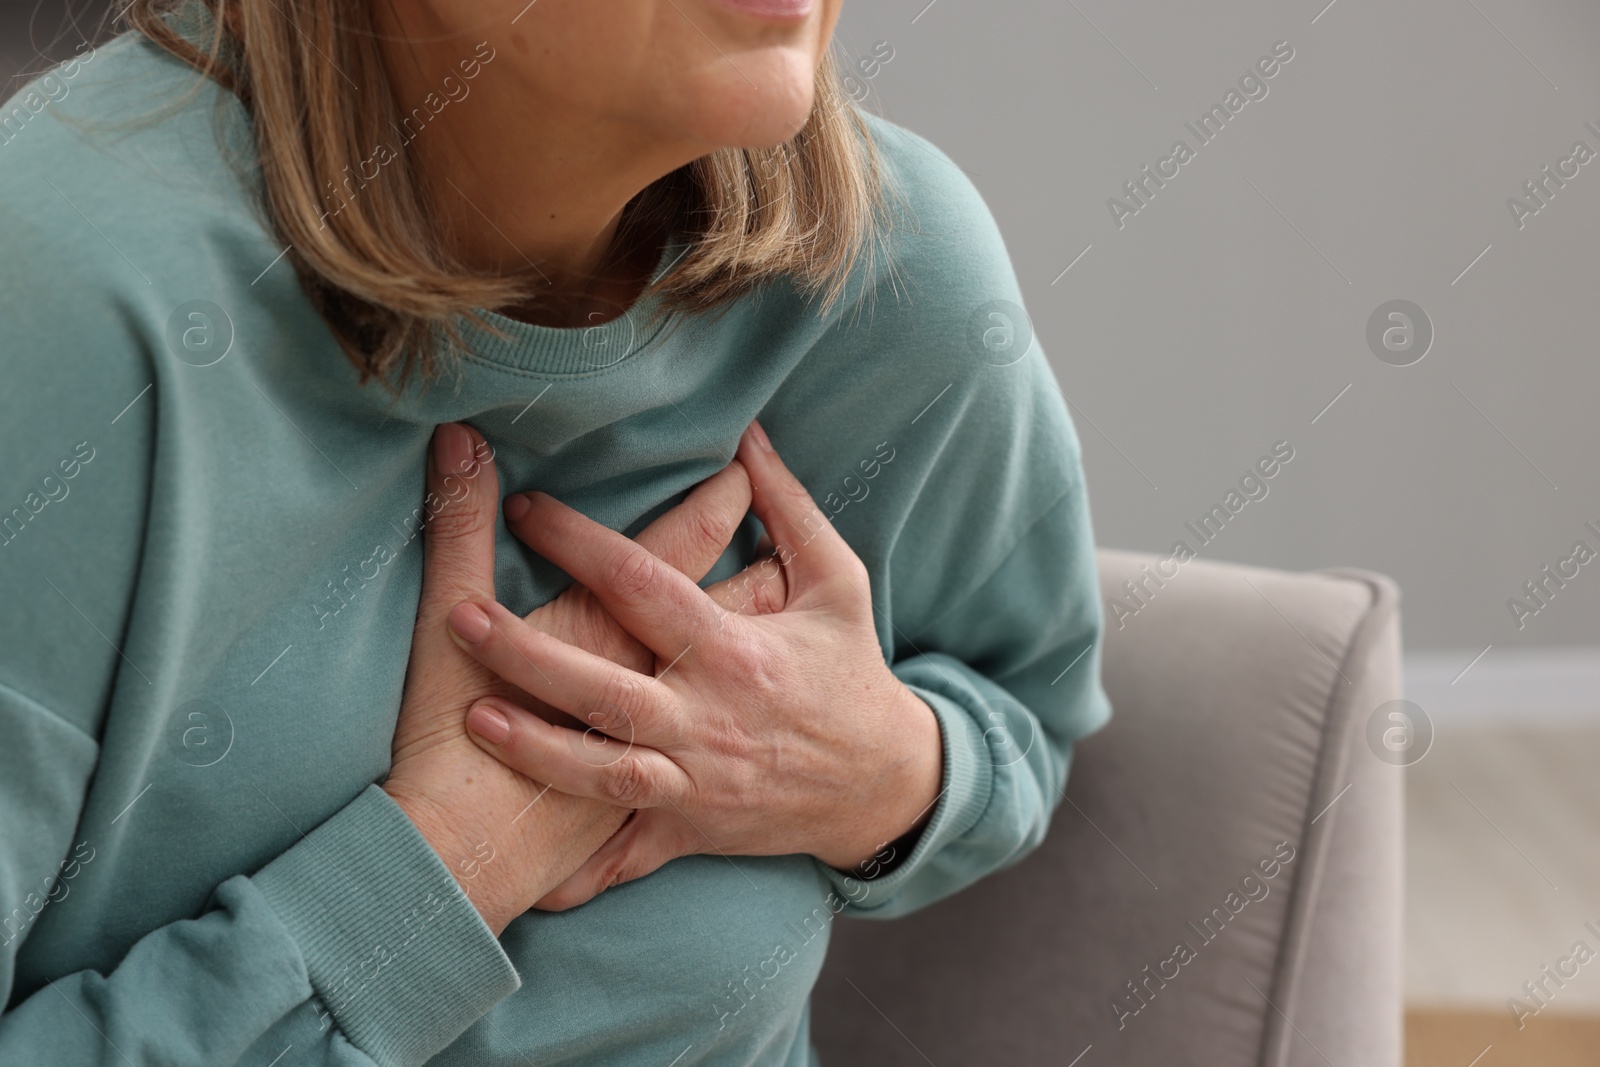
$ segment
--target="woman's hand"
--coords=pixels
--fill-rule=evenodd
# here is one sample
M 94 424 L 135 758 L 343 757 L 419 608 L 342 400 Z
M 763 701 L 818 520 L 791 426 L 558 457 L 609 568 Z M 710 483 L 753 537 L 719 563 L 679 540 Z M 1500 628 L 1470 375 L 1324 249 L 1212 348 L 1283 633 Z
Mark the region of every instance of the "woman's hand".
M 461 729 L 468 706 L 489 693 L 526 699 L 523 692 L 463 654 L 448 637 L 444 616 L 465 595 L 493 598 L 494 533 L 498 518 L 497 480 L 488 443 L 467 427 L 449 424 L 436 432 L 431 452 L 426 508 L 424 577 L 404 696 L 395 732 L 393 763 L 385 788 L 440 855 L 496 934 L 559 882 L 570 877 L 628 816 L 615 806 L 552 791 L 484 756 Z M 639 534 L 639 542 L 697 581 L 717 561 L 749 508 L 749 480 L 736 462 L 696 486 L 686 499 Z M 518 623 L 535 626 L 618 662 L 638 662 L 641 649 L 581 587 L 574 586 Z
M 735 460 L 696 486 L 682 503 L 656 519 L 635 538 L 636 543 L 698 583 L 722 555 L 751 505 L 751 483 L 741 464 Z M 635 671 L 651 672 L 656 655 L 616 621 L 587 587 L 575 582 L 555 598 L 524 617 L 526 622 L 547 634 Z M 741 574 L 710 587 L 708 594 L 731 610 L 752 614 L 781 610 L 785 594 L 784 576 L 778 566 L 756 563 Z M 513 700 L 554 724 L 584 726 L 576 718 L 503 681 L 499 687 Z M 515 511 L 507 502 L 507 526 L 525 542 L 538 535 L 530 511 Z
M 943 769 L 940 731 L 932 709 L 893 676 L 878 647 L 866 569 L 752 423 L 738 454 L 752 482 L 754 509 L 773 539 L 786 583 L 782 609 L 772 614 L 729 613 L 720 603 L 731 591 L 707 592 L 634 542 L 540 493 L 506 502 L 517 535 L 587 588 L 615 620 L 654 654 L 652 670 L 633 671 L 530 627 L 486 596 L 467 596 L 450 612 L 449 623 L 461 646 L 498 675 L 590 727 L 582 731 L 554 725 L 502 698 L 483 700 L 467 716 L 472 737 L 509 767 L 573 796 L 638 809 L 632 820 L 541 907 L 569 907 L 626 878 L 640 877 L 675 856 L 710 851 L 739 854 L 810 853 L 836 867 L 850 869 L 921 824 L 936 801 Z

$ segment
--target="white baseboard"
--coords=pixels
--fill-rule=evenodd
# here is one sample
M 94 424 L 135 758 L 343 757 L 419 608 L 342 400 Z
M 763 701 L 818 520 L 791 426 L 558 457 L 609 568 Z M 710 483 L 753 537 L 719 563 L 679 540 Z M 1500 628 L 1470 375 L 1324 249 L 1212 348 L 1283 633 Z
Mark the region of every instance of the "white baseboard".
M 1502 723 L 1585 720 L 1600 724 L 1600 647 L 1582 646 L 1536 650 L 1512 650 L 1492 646 L 1474 662 L 1481 650 L 1412 652 L 1404 657 L 1406 696 L 1432 717 Z

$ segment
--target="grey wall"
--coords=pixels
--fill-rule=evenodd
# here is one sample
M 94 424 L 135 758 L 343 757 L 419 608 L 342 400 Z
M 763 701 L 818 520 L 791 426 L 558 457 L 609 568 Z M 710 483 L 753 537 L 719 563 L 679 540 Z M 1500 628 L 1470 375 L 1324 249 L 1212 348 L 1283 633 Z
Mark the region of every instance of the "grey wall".
M 15 73 L 36 71 L 51 59 L 64 60 L 71 57 L 79 44 L 101 26 L 102 20 L 111 4 L 106 0 L 0 0 L 0 97 L 7 96 L 15 84 L 10 80 Z
M 1585 566 L 1519 631 L 1504 601 L 1583 539 L 1600 551 L 1600 470 L 1597 466 L 1596 255 L 1600 224 L 1600 157 L 1585 167 L 1519 230 L 1505 202 L 1581 140 L 1600 153 L 1600 69 L 1600 8 L 1576 1 L 1432 0 L 1401 5 L 1349 0 L 1297 2 L 1158 3 L 848 0 L 839 36 L 847 57 L 869 57 L 880 40 L 895 53 L 866 84 L 874 108 L 936 142 L 973 176 L 1006 234 L 1034 325 L 1071 404 L 1084 443 L 1098 538 L 1103 545 L 1165 551 L 1203 511 L 1278 439 L 1296 449 L 1262 500 L 1248 504 L 1201 554 L 1289 568 L 1354 565 L 1385 571 L 1402 582 L 1407 643 L 1422 648 L 1501 648 L 1600 643 L 1600 560 Z M 1119 230 L 1105 202 L 1160 157 L 1215 103 L 1280 39 L 1294 47 L 1293 58 Z M 1430 352 L 1413 366 L 1393 367 L 1376 358 L 1364 338 L 1370 313 L 1394 297 L 1418 303 L 1437 330 Z
M 1100 543 L 1164 551 L 1204 512 L 1276 441 L 1288 440 L 1296 454 L 1201 554 L 1288 568 L 1357 565 L 1388 572 L 1403 583 L 1408 644 L 1421 649 L 1600 645 L 1600 560 L 1582 568 L 1520 631 L 1505 602 L 1582 540 L 1600 551 L 1600 470 L 1597 466 L 1596 240 L 1600 238 L 1600 158 L 1585 166 L 1519 229 L 1505 203 L 1582 141 L 1600 153 L 1600 74 L 1600 9 L 1577 0 L 1431 0 L 1398 6 L 1365 0 L 1185 4 L 943 0 L 848 0 L 838 39 L 847 58 L 870 58 L 881 40 L 894 56 L 857 78 L 872 107 L 932 139 L 968 171 L 991 205 L 1009 242 L 1038 337 L 1053 360 L 1083 438 Z M 70 55 L 73 11 L 91 27 L 104 5 L 90 0 L 0 0 L 0 74 L 7 74 L 51 42 Z M 1380 303 L 1413 300 L 1432 320 L 1436 337 L 1422 361 L 1401 368 L 1381 362 L 1367 346 L 1367 320 Z M 1208 145 L 1187 130 L 1280 40 L 1295 53 Z M 1184 138 L 1195 156 L 1119 230 L 1106 203 Z

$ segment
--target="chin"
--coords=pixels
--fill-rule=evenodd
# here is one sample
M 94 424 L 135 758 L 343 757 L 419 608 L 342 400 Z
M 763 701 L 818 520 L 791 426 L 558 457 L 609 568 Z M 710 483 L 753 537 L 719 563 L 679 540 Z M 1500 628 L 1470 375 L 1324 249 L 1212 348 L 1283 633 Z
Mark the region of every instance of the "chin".
M 798 135 L 811 114 L 815 93 L 815 64 L 813 58 L 787 49 L 764 52 L 746 52 L 733 57 L 738 69 L 727 68 L 705 92 L 699 94 L 692 126 L 697 139 L 720 147 L 761 148 L 776 146 Z

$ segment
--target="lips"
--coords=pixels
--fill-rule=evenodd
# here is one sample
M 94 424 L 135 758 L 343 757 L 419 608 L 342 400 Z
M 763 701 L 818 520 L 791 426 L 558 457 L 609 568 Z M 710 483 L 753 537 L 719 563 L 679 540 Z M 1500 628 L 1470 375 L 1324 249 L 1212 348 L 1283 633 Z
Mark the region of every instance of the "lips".
M 764 18 L 791 20 L 802 19 L 809 15 L 813 7 L 814 0 L 719 0 L 722 6 L 747 15 Z

